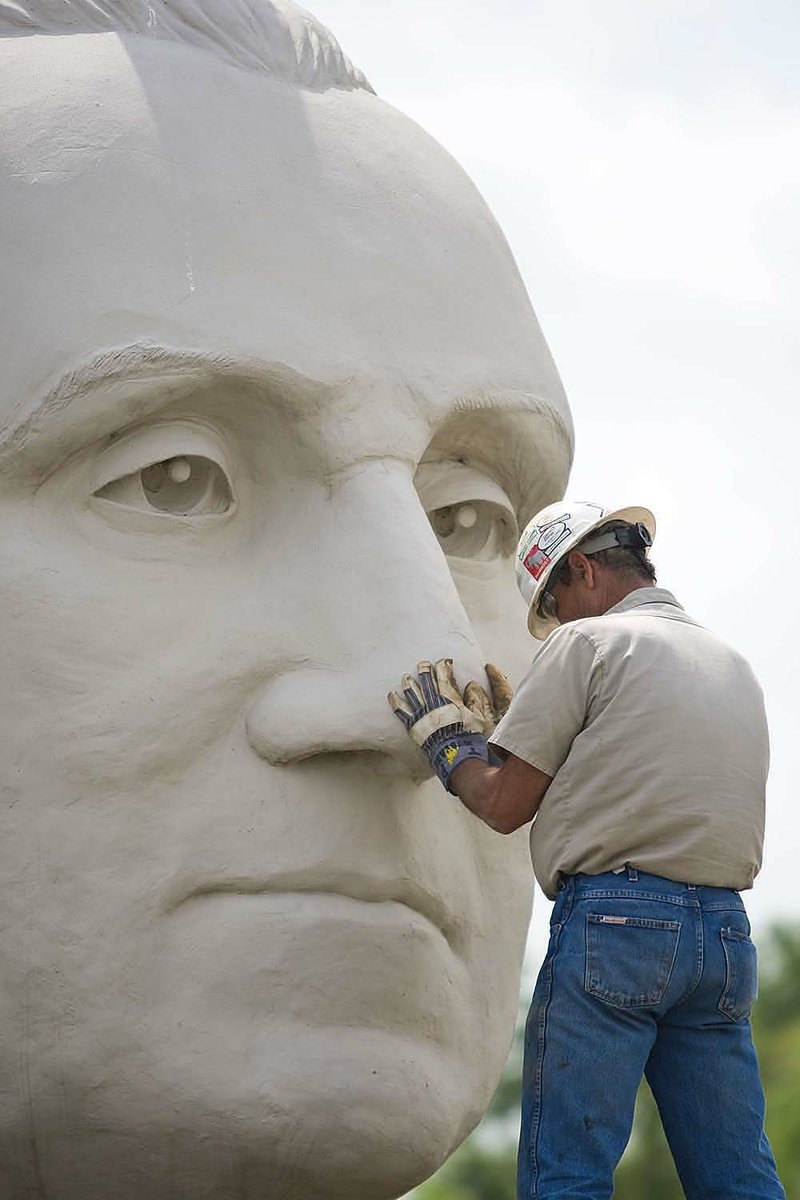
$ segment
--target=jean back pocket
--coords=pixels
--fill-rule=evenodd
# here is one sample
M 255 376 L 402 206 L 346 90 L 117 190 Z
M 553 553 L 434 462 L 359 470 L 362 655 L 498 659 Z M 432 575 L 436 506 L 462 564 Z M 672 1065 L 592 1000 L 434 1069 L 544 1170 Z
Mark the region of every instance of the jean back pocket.
M 588 913 L 586 919 L 585 991 L 615 1007 L 652 1007 L 660 1004 L 668 985 L 676 957 L 680 933 L 680 923 L 676 921 Z
M 730 928 L 724 928 L 720 931 L 725 958 L 726 978 L 724 987 L 718 1006 L 723 1015 L 734 1022 L 748 1017 L 757 996 L 757 955 L 755 945 L 746 934 Z

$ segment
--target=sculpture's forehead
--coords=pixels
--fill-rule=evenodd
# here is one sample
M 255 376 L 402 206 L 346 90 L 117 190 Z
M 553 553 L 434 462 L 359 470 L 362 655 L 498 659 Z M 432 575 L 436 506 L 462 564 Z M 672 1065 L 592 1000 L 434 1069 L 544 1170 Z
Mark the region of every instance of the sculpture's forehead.
M 72 184 L 80 174 L 139 177 L 158 187 L 161 201 L 190 198 L 197 209 L 236 197 L 239 209 L 224 212 L 227 225 L 249 217 L 249 202 L 261 203 L 261 229 L 276 228 L 281 221 L 302 227 L 309 239 L 316 232 L 309 218 L 322 211 L 339 222 L 325 231 L 330 242 L 348 237 L 354 226 L 376 239 L 379 228 L 383 241 L 374 248 L 388 253 L 392 239 L 437 242 L 444 257 L 450 241 L 481 226 L 496 233 L 494 250 L 509 255 L 487 209 L 465 174 L 443 149 L 415 124 L 370 93 L 332 88 L 317 93 L 221 62 L 207 52 L 177 43 L 98 34 L 0 39 L 0 134 L 4 155 L 24 184 Z M 131 219 L 139 190 L 130 195 L 126 216 Z
M 16 303 L 1 334 L 8 401 L 28 396 L 52 378 L 106 347 L 151 341 L 242 359 L 282 363 L 322 382 L 364 377 L 373 381 L 369 408 L 402 389 L 447 401 L 492 390 L 529 393 L 567 414 L 560 385 L 505 241 L 472 184 L 448 155 L 414 124 L 367 92 L 308 92 L 229 66 L 188 47 L 95 35 L 0 40 L 0 137 L 10 170 L 0 175 L 4 216 L 0 244 Z

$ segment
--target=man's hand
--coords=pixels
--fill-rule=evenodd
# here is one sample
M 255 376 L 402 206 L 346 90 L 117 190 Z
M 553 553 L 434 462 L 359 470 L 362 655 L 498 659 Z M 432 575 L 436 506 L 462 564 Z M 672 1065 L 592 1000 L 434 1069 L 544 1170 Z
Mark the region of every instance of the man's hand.
M 432 768 L 448 791 L 452 791 L 450 778 L 454 769 L 471 758 L 487 764 L 491 761 L 486 738 L 510 705 L 513 691 L 506 676 L 491 664 L 485 664 L 492 697 L 476 682 L 468 683 L 462 694 L 455 679 L 452 659 L 440 659 L 436 663 L 420 662 L 417 668 L 417 678 L 405 674 L 401 682 L 401 693 L 391 692 L 388 697 L 389 704 L 412 739 L 426 755 Z

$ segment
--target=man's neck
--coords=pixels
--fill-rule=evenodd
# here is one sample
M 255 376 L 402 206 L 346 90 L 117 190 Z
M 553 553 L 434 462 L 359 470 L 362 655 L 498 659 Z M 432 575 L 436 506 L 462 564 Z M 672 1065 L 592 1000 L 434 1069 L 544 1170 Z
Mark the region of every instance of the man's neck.
M 604 587 L 604 594 L 598 597 L 598 602 L 601 606 L 600 614 L 606 613 L 633 592 L 645 588 L 652 588 L 656 585 L 652 580 L 635 578 L 629 579 L 611 580 Z

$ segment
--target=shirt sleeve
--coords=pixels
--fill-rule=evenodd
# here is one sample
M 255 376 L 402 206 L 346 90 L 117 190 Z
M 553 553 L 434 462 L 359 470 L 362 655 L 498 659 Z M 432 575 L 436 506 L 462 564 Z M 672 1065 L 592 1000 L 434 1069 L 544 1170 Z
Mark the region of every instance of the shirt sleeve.
M 557 629 L 548 637 L 520 685 L 507 713 L 497 726 L 489 741 L 553 777 L 567 758 L 573 741 L 585 725 L 591 696 L 598 688 L 602 674 L 602 660 L 592 640 L 574 626 L 566 625 Z

